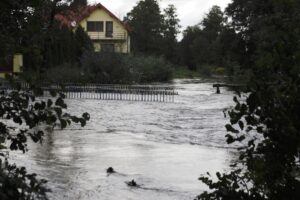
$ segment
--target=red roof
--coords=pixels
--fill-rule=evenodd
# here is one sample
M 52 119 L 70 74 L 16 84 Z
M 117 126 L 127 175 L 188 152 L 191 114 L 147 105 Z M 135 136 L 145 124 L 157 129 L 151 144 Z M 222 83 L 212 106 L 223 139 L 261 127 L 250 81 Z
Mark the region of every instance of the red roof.
M 126 24 L 123 22 L 105 7 L 101 4 L 99 3 L 95 5 L 91 5 L 80 7 L 75 10 L 68 10 L 61 13 L 55 15 L 55 19 L 60 22 L 62 26 L 66 26 L 70 28 L 75 26 L 71 24 L 73 23 L 76 22 L 76 26 L 84 19 L 90 16 L 94 11 L 98 9 L 102 9 L 106 12 L 113 18 L 123 25 L 123 27 L 129 31 L 130 29 L 127 24 Z

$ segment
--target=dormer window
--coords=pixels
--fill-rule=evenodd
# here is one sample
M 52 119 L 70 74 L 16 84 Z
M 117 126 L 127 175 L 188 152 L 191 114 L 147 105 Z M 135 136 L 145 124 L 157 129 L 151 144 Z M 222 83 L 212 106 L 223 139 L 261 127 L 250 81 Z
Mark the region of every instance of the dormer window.
M 87 31 L 90 32 L 103 32 L 104 28 L 104 24 L 103 21 L 88 21 L 87 24 Z

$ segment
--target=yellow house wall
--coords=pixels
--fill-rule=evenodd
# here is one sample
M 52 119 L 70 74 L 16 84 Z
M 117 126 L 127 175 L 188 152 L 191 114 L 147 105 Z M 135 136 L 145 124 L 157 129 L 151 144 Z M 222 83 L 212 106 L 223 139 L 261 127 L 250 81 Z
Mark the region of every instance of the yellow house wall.
M 23 65 L 23 55 L 21 54 L 15 54 L 13 60 L 13 71 L 14 73 L 18 73 L 21 72 L 21 68 Z
M 21 54 L 15 54 L 13 58 L 13 73 L 20 73 L 22 71 L 21 68 L 23 65 L 23 55 Z M 0 78 L 5 78 L 5 74 L 7 73 L 0 73 Z
M 96 32 L 91 32 L 91 34 L 96 34 L 97 36 L 101 41 L 101 42 L 97 41 L 93 41 L 94 43 L 95 51 L 101 51 L 101 43 L 105 43 L 105 42 L 113 44 L 114 42 L 115 46 L 115 50 L 118 52 L 125 53 L 129 53 L 130 51 L 130 37 L 128 34 L 128 32 L 124 27 L 119 21 L 112 17 L 104 10 L 99 8 L 100 9 L 95 10 L 91 15 L 80 22 L 80 26 L 86 31 L 87 31 L 87 21 L 103 21 L 104 23 L 104 28 L 103 32 L 99 32 L 95 33 Z M 105 26 L 105 22 L 107 21 L 112 21 L 113 23 L 113 35 L 123 36 L 121 37 L 125 38 L 125 41 L 116 40 L 113 38 L 106 38 L 105 33 L 106 28 Z M 105 41 L 105 40 L 109 40 L 110 41 Z

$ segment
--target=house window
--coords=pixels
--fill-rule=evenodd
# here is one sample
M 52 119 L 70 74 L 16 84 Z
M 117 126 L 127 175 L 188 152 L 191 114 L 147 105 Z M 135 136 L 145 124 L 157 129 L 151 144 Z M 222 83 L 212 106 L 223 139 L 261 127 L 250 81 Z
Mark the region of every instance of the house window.
M 87 24 L 87 31 L 90 32 L 103 32 L 103 25 L 104 25 L 103 21 L 88 21 Z
M 113 37 L 113 22 L 111 21 L 107 21 L 106 24 L 106 35 L 105 33 L 106 37 Z
M 102 44 L 101 46 L 101 50 L 104 52 L 115 52 L 115 48 L 114 44 Z

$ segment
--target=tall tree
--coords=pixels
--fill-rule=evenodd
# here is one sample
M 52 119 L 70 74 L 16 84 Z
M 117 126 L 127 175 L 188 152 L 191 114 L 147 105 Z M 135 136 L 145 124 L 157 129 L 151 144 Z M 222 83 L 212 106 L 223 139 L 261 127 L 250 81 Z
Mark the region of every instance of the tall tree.
M 0 2 L 0 36 L 1 48 L 1 57 L 5 54 L 12 54 L 20 50 L 23 45 L 28 39 L 31 40 L 37 39 L 37 37 L 32 37 L 32 33 L 34 33 L 34 36 L 38 36 L 41 31 L 46 25 L 46 23 L 49 17 L 49 11 L 48 7 L 50 2 L 47 0 L 35 0 L 37 1 L 29 0 L 24 1 L 22 0 L 16 0 L 14 1 L 4 0 Z
M 165 9 L 164 10 L 164 27 L 163 36 L 164 34 L 163 42 L 164 40 L 163 49 L 163 53 L 166 58 L 171 61 L 175 62 L 177 59 L 176 50 L 177 52 L 177 36 L 180 32 L 180 27 L 179 23 L 180 21 L 178 17 L 176 8 L 174 5 L 170 5 Z
M 220 39 L 222 33 L 224 29 L 224 25 L 225 21 L 224 15 L 219 6 L 213 6 L 209 12 L 200 23 L 192 28 L 190 27 L 185 30 L 184 36 L 181 42 L 181 48 L 183 52 L 181 54 L 183 63 L 193 70 L 202 65 L 208 64 L 211 65 L 222 66 L 222 55 Z
M 196 38 L 198 38 L 201 33 L 201 29 L 197 26 L 193 26 L 191 27 L 187 27 L 187 28 L 183 33 L 183 38 L 180 43 L 180 50 L 181 62 L 185 65 L 187 65 L 189 69 L 194 70 L 196 70 L 197 63 L 195 61 L 194 54 L 192 48 L 191 48 Z
M 88 5 L 87 0 L 69 0 L 71 1 L 70 6 L 72 8 L 76 8 L 84 6 L 87 6 Z
M 203 28 L 204 34 L 205 32 L 205 37 L 210 41 L 208 42 L 213 42 L 221 33 L 223 29 L 225 21 L 223 12 L 219 6 L 213 6 L 210 10 L 208 14 L 206 14 L 206 15 L 200 24 Z
M 137 52 L 149 54 L 161 54 L 161 47 L 163 38 L 163 34 L 164 20 L 160 10 L 159 4 L 158 4 L 157 0 L 140 0 L 137 4 L 127 15 L 125 19 L 132 28 L 131 39 L 132 37 L 132 48 L 134 52 Z

